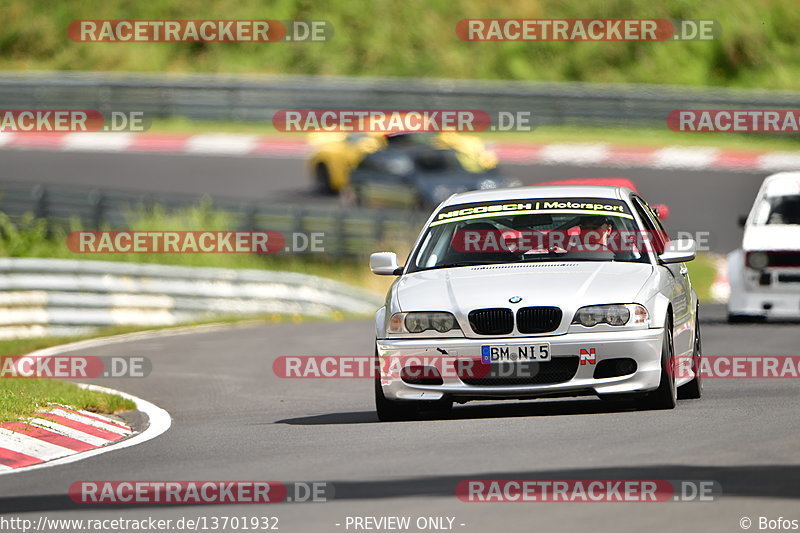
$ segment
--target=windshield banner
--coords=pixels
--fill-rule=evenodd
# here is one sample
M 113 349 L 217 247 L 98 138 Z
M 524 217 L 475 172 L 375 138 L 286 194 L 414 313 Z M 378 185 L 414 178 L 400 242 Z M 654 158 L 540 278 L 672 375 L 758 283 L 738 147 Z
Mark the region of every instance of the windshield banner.
M 612 216 L 633 219 L 629 209 L 623 200 L 600 198 L 540 198 L 536 199 L 524 199 L 506 200 L 491 202 L 481 202 L 444 207 L 436 216 L 431 226 L 454 222 L 501 216 L 571 214 L 578 216 L 585 215 Z M 537 220 L 531 219 L 532 225 L 546 225 L 548 220 L 544 219 L 537 224 Z

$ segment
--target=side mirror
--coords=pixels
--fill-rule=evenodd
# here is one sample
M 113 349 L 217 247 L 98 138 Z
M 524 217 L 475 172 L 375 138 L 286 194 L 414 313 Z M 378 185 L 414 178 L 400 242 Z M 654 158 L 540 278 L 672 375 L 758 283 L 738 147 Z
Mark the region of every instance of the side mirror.
M 744 228 L 746 224 L 748 216 L 749 215 L 740 215 L 738 218 L 738 223 L 740 227 Z
M 651 205 L 651 209 L 660 220 L 664 220 L 669 217 L 670 211 L 667 205 L 663 204 L 655 204 Z
M 397 255 L 393 252 L 379 252 L 371 254 L 370 259 L 370 268 L 372 273 L 378 275 L 401 275 L 403 267 L 399 266 L 397 262 Z
M 671 240 L 668 244 L 666 250 L 659 255 L 659 261 L 664 264 L 680 263 L 693 260 L 696 256 L 696 244 L 694 240 L 690 238 L 685 238 L 683 239 Z

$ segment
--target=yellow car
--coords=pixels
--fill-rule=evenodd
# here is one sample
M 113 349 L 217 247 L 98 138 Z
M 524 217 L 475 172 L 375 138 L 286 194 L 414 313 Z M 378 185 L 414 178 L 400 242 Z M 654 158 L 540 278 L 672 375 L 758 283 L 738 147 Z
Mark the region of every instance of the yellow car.
M 462 166 L 470 172 L 481 172 L 497 167 L 497 157 L 478 137 L 451 132 L 440 133 L 408 133 L 389 135 L 382 133 L 314 133 L 309 136 L 309 143 L 317 148 L 309 159 L 309 169 L 317 189 L 322 192 L 331 193 L 338 193 L 348 185 L 351 171 L 355 168 L 365 155 L 381 150 L 393 143 L 424 143 L 436 148 L 455 150 Z

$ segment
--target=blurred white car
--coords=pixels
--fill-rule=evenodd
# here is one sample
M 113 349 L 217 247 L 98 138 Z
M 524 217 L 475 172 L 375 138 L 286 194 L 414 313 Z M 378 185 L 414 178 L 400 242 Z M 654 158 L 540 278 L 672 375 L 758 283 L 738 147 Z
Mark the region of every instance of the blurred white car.
M 731 291 L 728 306 L 728 317 L 730 322 L 741 322 L 771 318 L 782 319 L 800 318 L 800 172 L 784 172 L 767 177 L 761 185 L 752 209 L 747 217 L 740 220 L 744 227 L 743 247 L 728 254 L 728 274 Z

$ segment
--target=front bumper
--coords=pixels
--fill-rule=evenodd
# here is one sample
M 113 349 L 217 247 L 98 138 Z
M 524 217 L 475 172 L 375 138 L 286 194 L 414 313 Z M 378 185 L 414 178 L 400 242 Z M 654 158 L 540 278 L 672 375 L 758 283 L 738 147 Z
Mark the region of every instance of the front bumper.
M 735 315 L 757 316 L 766 318 L 783 319 L 800 319 L 800 292 L 790 292 L 782 288 L 762 290 L 744 289 L 732 286 L 728 304 L 728 314 Z M 796 286 L 791 288 L 796 290 Z
M 463 338 L 419 339 L 381 339 L 376 342 L 381 371 L 381 383 L 384 395 L 390 400 L 433 401 L 446 397 L 463 401 L 475 399 L 531 398 L 549 396 L 566 396 L 588 394 L 611 394 L 645 392 L 655 390 L 660 382 L 663 327 L 640 330 L 596 333 L 576 333 L 554 336 L 473 339 Z M 594 364 L 589 360 L 579 365 L 571 378 L 556 383 L 499 385 L 467 384 L 459 376 L 456 366 L 462 360 L 480 361 L 482 346 L 535 344 L 548 341 L 552 358 L 579 358 L 581 351 L 594 349 Z M 412 384 L 401 379 L 397 371 L 397 361 L 428 361 L 440 359 L 442 384 Z M 628 358 L 635 360 L 637 367 L 635 372 L 620 377 L 594 378 L 594 371 L 602 360 Z M 550 364 L 542 361 L 539 365 Z

